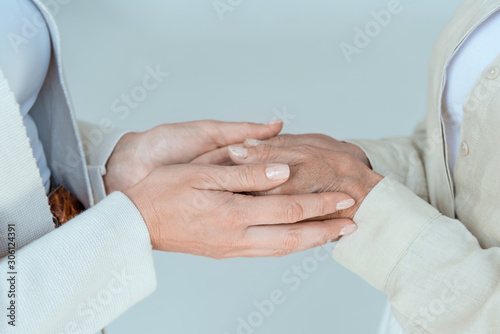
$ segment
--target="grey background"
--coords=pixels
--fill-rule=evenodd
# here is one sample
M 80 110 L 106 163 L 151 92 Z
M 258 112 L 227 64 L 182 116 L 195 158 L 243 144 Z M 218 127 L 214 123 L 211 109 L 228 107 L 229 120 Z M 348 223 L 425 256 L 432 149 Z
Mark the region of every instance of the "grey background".
M 341 138 L 374 138 L 409 134 L 425 112 L 427 64 L 435 39 L 458 5 L 459 1 L 401 0 L 402 10 L 349 65 L 338 47 L 343 42 L 353 44 L 355 26 L 363 27 L 373 19 L 370 12 L 387 8 L 389 1 L 305 0 L 262 0 L 244 1 L 220 20 L 211 0 L 194 1 L 168 0 L 59 0 L 62 4 L 54 12 L 60 25 L 67 77 L 77 114 L 82 119 L 97 122 L 108 117 L 118 127 L 142 131 L 162 122 L 178 122 L 209 118 L 222 120 L 266 122 L 285 112 L 293 116 L 286 119 L 285 132 L 296 133 L 318 132 Z M 274 289 L 282 289 L 287 299 L 254 333 L 258 334 L 349 333 L 375 333 L 386 297 L 332 260 L 325 261 L 293 292 L 281 276 L 294 265 L 300 265 L 314 253 L 310 251 L 278 259 L 239 259 L 219 261 L 179 254 L 154 253 L 159 284 L 157 291 L 127 312 L 108 327 L 108 333 L 235 334 L 238 317 L 246 317 L 256 309 L 252 302 L 268 298 Z M 171 75 L 124 119 L 112 111 L 111 102 L 141 83 L 148 67 L 158 66 Z

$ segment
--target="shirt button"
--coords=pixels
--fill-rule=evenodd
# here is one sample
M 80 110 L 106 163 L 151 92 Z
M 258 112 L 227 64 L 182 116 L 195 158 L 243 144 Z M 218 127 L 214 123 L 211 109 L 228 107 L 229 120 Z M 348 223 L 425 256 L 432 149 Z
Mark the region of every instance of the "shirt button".
M 500 70 L 499 66 L 496 66 L 496 65 L 492 67 L 491 68 L 488 74 L 488 79 L 493 80 L 497 79 L 500 75 Z
M 468 143 L 464 141 L 462 144 L 461 150 L 463 155 L 466 156 L 470 153 L 468 152 L 470 152 Z

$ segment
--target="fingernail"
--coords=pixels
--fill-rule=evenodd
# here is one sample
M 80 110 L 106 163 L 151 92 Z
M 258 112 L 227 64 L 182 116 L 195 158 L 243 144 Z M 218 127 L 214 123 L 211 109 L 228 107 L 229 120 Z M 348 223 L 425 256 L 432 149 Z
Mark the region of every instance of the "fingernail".
M 238 158 L 244 159 L 248 157 L 247 156 L 248 152 L 246 148 L 238 146 L 229 146 L 228 149 L 231 154 Z
M 272 120 L 266 123 L 266 125 L 272 125 L 284 122 L 280 119 L 275 119 L 277 120 Z
M 350 225 L 344 226 L 341 230 L 339 234 L 339 236 L 343 236 L 348 235 L 354 232 L 358 229 L 356 224 L 351 224 Z
M 354 199 L 347 199 L 342 201 L 337 204 L 336 209 L 340 211 L 340 210 L 344 210 L 349 208 L 353 206 L 355 203 Z
M 245 143 L 251 147 L 258 146 L 262 144 L 263 144 L 263 142 L 259 140 L 253 139 L 247 138 L 249 139 L 246 139 Z
M 279 164 L 281 165 L 276 165 L 267 167 L 266 170 L 266 174 L 268 178 L 268 179 L 276 181 L 286 179 L 288 178 L 290 174 L 290 170 L 288 165 L 287 165 Z

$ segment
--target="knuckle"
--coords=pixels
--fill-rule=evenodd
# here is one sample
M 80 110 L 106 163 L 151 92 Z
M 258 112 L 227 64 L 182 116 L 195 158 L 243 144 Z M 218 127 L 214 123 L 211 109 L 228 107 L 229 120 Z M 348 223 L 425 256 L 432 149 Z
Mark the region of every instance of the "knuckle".
M 276 249 L 278 250 L 274 250 L 271 256 L 276 257 L 281 257 L 292 254 L 292 250 L 286 249 Z
M 267 161 L 268 160 L 272 157 L 272 146 L 266 145 L 259 145 L 256 149 L 258 159 L 261 160 Z
M 332 204 L 330 204 L 329 200 L 323 196 L 322 198 L 321 196 L 321 200 L 316 202 L 318 206 L 317 211 L 318 209 L 319 216 L 324 216 L 332 213 Z
M 336 158 L 337 162 L 338 161 L 335 167 L 339 176 L 343 176 L 352 174 L 352 171 L 357 169 L 358 168 L 358 159 L 353 156 L 347 153 L 339 152 Z
M 255 186 L 257 183 L 258 178 L 258 174 L 256 169 L 250 166 L 244 166 L 239 174 L 239 180 L 240 184 L 243 184 L 251 186 Z
M 285 235 L 282 241 L 282 247 L 279 249 L 284 252 L 285 256 L 287 254 L 293 253 L 296 249 L 300 247 L 302 243 L 302 236 L 301 232 L 296 230 L 292 230 Z
M 314 155 L 315 155 L 318 150 L 318 148 L 317 147 L 305 144 L 301 145 L 299 145 L 298 150 L 303 156 Z
M 313 248 L 314 247 L 316 247 L 321 246 L 326 244 L 332 240 L 336 239 L 338 236 L 337 234 L 325 229 L 320 238 L 314 242 Z
M 312 133 L 314 134 L 309 135 L 313 138 L 324 141 L 330 141 L 334 139 L 324 134 L 318 133 Z
M 214 175 L 204 174 L 205 173 L 201 173 L 195 177 L 192 177 L 186 178 L 187 183 L 194 187 L 195 188 L 199 188 L 203 189 L 214 186 L 215 187 L 220 188 L 222 183 L 218 177 Z
M 217 175 L 218 178 L 222 185 L 223 184 L 227 184 L 230 180 L 230 175 L 228 171 L 227 167 L 222 167 L 220 171 Z
M 303 220 L 304 214 L 304 209 L 301 204 L 296 201 L 294 201 L 284 206 L 283 211 L 283 216 L 286 222 L 297 222 Z
M 311 158 L 312 152 L 312 148 L 307 145 L 302 145 L 302 144 L 294 147 L 293 156 L 294 154 L 294 159 L 301 162 Z
M 276 144 L 279 146 L 287 146 L 291 140 L 292 139 L 292 135 L 284 134 L 285 135 L 281 135 L 277 137 L 276 138 Z
M 218 122 L 212 119 L 207 119 L 199 121 L 199 125 L 200 124 L 204 126 L 211 126 L 215 127 L 218 123 Z

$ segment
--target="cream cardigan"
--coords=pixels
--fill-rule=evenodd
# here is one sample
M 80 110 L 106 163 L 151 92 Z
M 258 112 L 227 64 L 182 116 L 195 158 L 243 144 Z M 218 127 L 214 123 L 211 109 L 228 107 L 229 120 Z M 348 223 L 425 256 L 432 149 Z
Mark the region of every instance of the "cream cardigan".
M 39 0 L 34 0 L 47 22 L 51 34 L 53 53 L 47 77 L 37 100 L 30 112 L 37 125 L 53 177 L 68 188 L 89 209 L 55 231 L 44 189 L 15 98 L 0 68 L 0 265 L 2 276 L 0 282 L 2 318 L 0 322 L 0 333 L 92 333 L 98 331 L 156 288 L 156 280 L 148 231 L 140 214 L 131 201 L 121 193 L 114 193 L 106 198 L 102 178 L 106 161 L 123 132 L 103 130 L 84 123 L 76 124 L 65 83 L 61 61 L 59 36 L 54 19 Z M 100 131 L 104 139 L 92 144 L 78 133 L 77 128 L 83 132 Z M 82 139 L 87 141 L 87 153 L 84 157 Z M 15 245 L 15 259 L 12 254 Z

